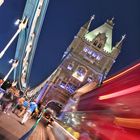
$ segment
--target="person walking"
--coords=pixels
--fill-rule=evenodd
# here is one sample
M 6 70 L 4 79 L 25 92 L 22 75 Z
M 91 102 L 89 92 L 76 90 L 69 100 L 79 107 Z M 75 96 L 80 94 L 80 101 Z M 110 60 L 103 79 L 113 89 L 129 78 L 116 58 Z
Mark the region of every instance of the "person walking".
M 1 100 L 5 92 L 5 89 L 4 91 L 1 87 L 0 90 L 0 100 Z
M 2 110 L 2 100 L 4 93 L 5 95 L 5 90 L 3 90 L 0 86 L 0 110 Z
M 32 112 L 36 111 L 34 112 L 38 113 L 38 106 L 36 102 L 36 101 L 35 99 L 32 103 L 31 101 L 29 107 L 24 115 L 22 120 L 21 123 L 21 124 L 25 124 L 29 118 L 32 113 Z
M 13 98 L 14 98 L 12 93 L 10 92 L 8 91 L 10 90 L 6 90 L 6 93 L 3 95 L 2 100 L 2 111 L 5 113 L 7 113 L 9 110 L 12 104 L 12 102 Z
M 29 102 L 25 100 L 22 105 L 19 113 L 18 112 L 18 117 L 22 117 L 25 113 L 27 108 L 28 108 Z
M 19 99 L 17 99 L 17 102 L 15 106 L 13 107 L 12 112 L 15 113 L 16 113 L 17 108 L 19 110 L 20 110 L 22 105 L 23 105 L 24 101 L 25 101 L 25 97 L 19 97 Z

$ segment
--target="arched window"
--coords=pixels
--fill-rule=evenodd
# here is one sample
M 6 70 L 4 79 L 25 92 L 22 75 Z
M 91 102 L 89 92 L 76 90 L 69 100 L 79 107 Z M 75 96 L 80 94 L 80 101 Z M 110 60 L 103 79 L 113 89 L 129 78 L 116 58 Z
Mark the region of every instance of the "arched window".
M 87 80 L 89 83 L 93 81 L 93 78 L 92 77 L 88 77 Z
M 66 90 L 72 94 L 72 92 L 73 94 L 76 89 L 76 86 L 74 84 L 70 83 L 68 83 L 66 87 Z
M 91 50 L 89 50 L 88 53 L 90 55 L 94 52 Z
M 84 52 L 88 52 L 89 48 L 88 47 L 84 47 L 83 50 Z
M 74 66 L 74 64 L 70 63 L 67 67 L 68 70 L 72 70 Z
M 61 81 L 59 84 L 60 87 L 64 89 L 65 89 L 66 83 L 67 82 Z
M 90 75 L 88 75 L 87 80 L 88 84 L 89 83 L 95 80 L 95 76 L 92 74 Z
M 94 45 L 96 46 L 98 43 L 98 41 L 96 39 L 93 44 Z
M 102 43 L 99 43 L 97 47 L 100 48 L 102 47 Z
M 93 52 L 92 55 L 93 57 L 97 57 L 97 53 L 95 52 Z
M 79 81 L 83 82 L 87 72 L 87 69 L 81 66 L 78 66 L 78 67 L 75 71 L 72 76 L 79 80 Z
M 101 60 L 102 56 L 101 58 L 101 55 L 98 55 L 96 58 L 98 61 Z

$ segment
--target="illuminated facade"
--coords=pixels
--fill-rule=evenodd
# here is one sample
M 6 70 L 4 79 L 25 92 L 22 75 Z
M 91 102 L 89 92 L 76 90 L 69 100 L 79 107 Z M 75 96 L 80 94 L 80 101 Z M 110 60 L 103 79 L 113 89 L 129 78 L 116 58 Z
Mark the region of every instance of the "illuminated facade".
M 89 33 L 89 28 L 91 23 L 94 18 L 95 17 L 91 17 L 91 18 L 86 24 L 82 26 L 72 42 L 66 51 L 63 56 L 62 62 L 52 75 L 48 78 L 49 87 L 46 92 L 44 99 L 47 102 L 51 100 L 56 100 L 60 102 L 65 104 L 69 97 L 74 94 L 75 90 L 84 85 L 88 83 L 93 81 L 97 83 L 97 85 L 101 83 L 108 73 L 120 52 L 122 42 L 124 38 L 124 35 L 121 40 L 121 41 L 117 43 L 115 47 L 112 47 L 112 39 L 113 19 L 109 20 L 99 27 L 94 30 L 90 32 Z

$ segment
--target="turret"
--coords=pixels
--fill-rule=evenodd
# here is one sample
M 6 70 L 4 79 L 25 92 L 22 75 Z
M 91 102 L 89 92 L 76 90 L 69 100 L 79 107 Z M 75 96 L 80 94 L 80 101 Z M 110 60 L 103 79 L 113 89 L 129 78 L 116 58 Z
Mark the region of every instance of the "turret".
M 80 29 L 77 35 L 77 36 L 81 37 L 85 36 L 85 34 L 89 32 L 89 29 L 91 24 L 95 17 L 95 15 L 94 15 L 92 16 L 91 16 L 90 20 L 83 25 Z
M 114 25 L 115 25 L 113 21 L 114 21 L 114 16 L 111 20 L 107 20 L 106 22 L 109 26 L 110 24 L 110 26 L 112 29 Z
M 112 55 L 115 60 L 119 54 L 120 53 L 123 41 L 125 39 L 126 35 L 123 35 L 120 41 L 116 43 L 115 47 L 113 47 L 112 51 Z

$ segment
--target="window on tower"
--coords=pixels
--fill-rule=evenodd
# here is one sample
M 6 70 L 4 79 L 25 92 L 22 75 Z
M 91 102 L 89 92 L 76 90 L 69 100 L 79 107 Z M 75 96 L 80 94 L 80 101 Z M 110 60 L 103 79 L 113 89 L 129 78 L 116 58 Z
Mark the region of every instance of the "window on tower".
M 74 93 L 77 88 L 73 83 L 69 83 L 69 80 L 68 82 L 62 81 L 60 81 L 59 86 L 63 89 L 67 90 L 70 94 Z
M 88 53 L 90 55 L 92 55 L 93 51 L 91 50 L 89 50 Z
M 79 80 L 79 81 L 83 82 L 87 72 L 86 68 L 85 68 L 81 66 L 79 66 L 75 71 L 72 76 Z
M 98 41 L 96 39 L 93 44 L 95 47 L 98 43 Z
M 93 57 L 97 57 L 97 53 L 95 52 L 93 52 L 92 55 Z
M 101 56 L 99 54 L 96 58 L 97 60 L 101 60 Z
M 81 52 L 81 53 L 83 57 L 84 58 L 88 61 L 92 63 L 94 63 L 96 59 L 98 61 L 102 59 L 102 55 L 90 48 L 86 47 L 84 47 L 82 51 Z M 102 45 L 102 43 L 98 44 L 101 45 Z M 99 45 L 99 47 L 100 47 L 100 46 Z
M 60 87 L 64 89 L 65 89 L 66 83 L 67 82 L 61 81 L 59 84 Z
M 93 81 L 93 79 L 90 75 L 87 79 L 87 80 L 89 83 Z
M 71 93 L 71 94 L 75 92 L 76 88 L 76 86 L 71 83 L 68 83 L 66 86 L 66 90 Z
M 102 47 L 102 43 L 99 43 L 97 47 L 100 48 Z
M 88 52 L 89 48 L 88 47 L 84 47 L 83 51 L 86 52 Z
M 67 67 L 68 70 L 72 70 L 74 66 L 71 62 Z

